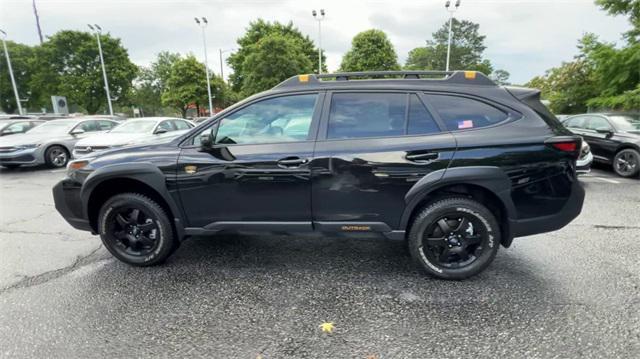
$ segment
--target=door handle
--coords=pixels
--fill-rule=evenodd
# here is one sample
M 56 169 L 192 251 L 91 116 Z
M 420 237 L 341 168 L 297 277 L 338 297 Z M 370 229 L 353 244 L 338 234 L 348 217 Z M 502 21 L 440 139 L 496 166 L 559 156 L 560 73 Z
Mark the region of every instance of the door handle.
M 277 161 L 277 165 L 282 168 L 286 168 L 297 167 L 305 164 L 309 162 L 309 160 L 305 158 L 295 157 L 286 157 L 288 158 L 284 158 Z
M 424 163 L 432 161 L 438 159 L 439 155 L 438 153 L 430 152 L 429 153 L 425 153 L 407 154 L 405 158 L 410 161 L 420 163 Z

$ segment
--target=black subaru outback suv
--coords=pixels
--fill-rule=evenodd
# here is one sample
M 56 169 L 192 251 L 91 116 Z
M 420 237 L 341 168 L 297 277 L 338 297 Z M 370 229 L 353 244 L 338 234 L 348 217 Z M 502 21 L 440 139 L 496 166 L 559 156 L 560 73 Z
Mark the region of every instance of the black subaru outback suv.
M 390 239 L 406 240 L 413 258 L 430 274 L 440 278 L 462 279 L 479 273 L 492 262 L 500 245 L 508 248 L 514 238 L 556 230 L 571 222 L 580 212 L 585 194 L 576 178 L 575 166 L 582 140 L 564 128 L 539 101 L 539 90 L 500 87 L 480 73 L 470 71 L 443 72 L 375 72 L 296 76 L 263 93 L 247 99 L 208 120 L 186 134 L 168 143 L 113 149 L 95 158 L 72 161 L 68 166 L 68 176 L 53 188 L 56 208 L 73 227 L 100 235 L 105 247 L 117 258 L 132 265 L 145 266 L 163 262 L 188 236 L 211 235 L 225 231 L 304 232 L 341 233 L 355 235 L 375 233 Z

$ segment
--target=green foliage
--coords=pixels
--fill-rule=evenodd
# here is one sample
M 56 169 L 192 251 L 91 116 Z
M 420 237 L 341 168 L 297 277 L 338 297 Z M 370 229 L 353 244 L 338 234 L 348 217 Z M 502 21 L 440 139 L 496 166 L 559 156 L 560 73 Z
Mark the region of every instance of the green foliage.
M 308 72 L 312 65 L 309 59 L 292 38 L 276 34 L 272 34 L 263 38 L 254 46 L 254 50 L 244 59 L 244 66 L 252 70 L 246 72 L 242 84 L 243 93 L 251 94 L 271 88 L 290 76 L 301 73 Z
M 629 32 L 625 33 L 625 37 L 632 43 L 638 43 L 640 40 L 640 0 L 596 0 L 596 3 L 601 7 L 613 15 L 627 15 L 633 27 Z
M 543 96 L 551 102 L 550 108 L 557 113 L 576 113 L 585 112 L 589 109 L 628 110 L 637 110 L 640 101 L 638 88 L 640 84 L 640 44 L 634 43 L 622 48 L 616 48 L 614 44 L 601 42 L 592 34 L 586 34 L 579 42 L 578 47 L 581 53 L 571 62 L 563 63 L 560 67 L 549 69 L 543 77 L 534 78 L 528 85 L 542 90 Z
M 172 107 L 180 111 L 184 118 L 188 108 L 193 104 L 198 110 L 201 107 L 208 107 L 208 96 L 205 70 L 205 66 L 196 59 L 192 54 L 186 57 L 177 59 L 173 62 L 161 96 L 163 105 Z M 221 104 L 225 85 L 223 80 L 219 77 L 211 74 L 211 91 L 214 98 L 214 106 Z
M 400 69 L 397 59 L 397 55 L 393 46 L 384 32 L 376 29 L 372 29 L 360 33 L 355 36 L 352 41 L 352 47 L 343 57 L 340 68 L 341 71 L 373 71 L 396 70 Z
M 454 18 L 452 24 L 452 37 L 450 61 L 450 69 L 459 70 L 473 70 L 480 71 L 488 75 L 494 70 L 489 61 L 482 58 L 483 53 L 486 48 L 484 44 L 485 36 L 479 33 L 479 25 L 470 21 L 464 20 L 458 20 Z M 448 20 L 436 32 L 432 34 L 432 39 L 427 41 L 427 47 L 419 47 L 411 50 L 405 64 L 405 68 L 415 70 L 444 70 L 446 67 L 446 58 L 448 43 Z
M 508 85 L 510 85 L 509 81 L 510 74 L 508 71 L 504 70 L 498 69 L 491 74 L 491 79 L 499 85 L 503 86 Z
M 38 49 L 36 61 L 40 70 L 34 77 L 30 87 L 44 89 L 43 93 L 50 95 L 66 95 L 69 101 L 83 108 L 92 115 L 100 110 L 106 111 L 107 104 L 96 37 L 89 33 L 76 31 L 60 31 L 47 39 Z M 126 97 L 130 92 L 131 84 L 136 75 L 138 70 L 137 66 L 130 61 L 127 51 L 121 44 L 120 40 L 112 37 L 108 34 L 102 34 L 101 41 L 111 97 L 116 101 L 127 101 Z
M 139 71 L 138 76 L 134 82 L 134 87 L 130 96 L 132 105 L 141 108 L 145 116 L 165 115 L 165 113 L 161 99 L 162 94 L 164 91 L 171 72 L 171 65 L 181 58 L 180 54 L 167 52 L 162 52 L 157 55 L 157 59 L 148 67 L 141 67 Z
M 32 88 L 29 84 L 32 79 L 35 67 L 35 48 L 10 41 L 6 42 L 15 78 L 18 88 L 20 99 L 30 99 L 25 105 L 23 102 L 23 107 L 29 106 L 34 107 L 39 106 L 35 99 L 41 97 L 37 88 Z M 3 49 L 0 49 L 0 108 L 7 113 L 17 113 L 17 107 L 6 60 Z
M 304 36 L 292 23 L 284 24 L 277 22 L 272 23 L 259 19 L 257 21 L 251 22 L 244 35 L 237 40 L 239 47 L 237 51 L 230 56 L 227 61 L 234 71 L 230 78 L 233 90 L 247 96 L 259 91 L 266 90 L 265 84 L 280 82 L 291 76 L 301 73 L 311 73 L 317 71 L 318 51 L 313 42 L 308 36 Z M 264 70 L 266 66 L 271 68 L 277 76 L 260 81 L 261 85 L 251 84 L 246 78 L 258 79 L 260 73 L 254 68 L 256 56 L 252 54 L 257 51 L 262 52 L 259 56 L 264 56 L 265 45 L 261 43 L 264 39 L 268 39 L 268 46 L 274 46 L 274 38 L 284 38 L 286 41 L 280 41 L 279 49 L 293 52 L 273 54 L 279 58 L 286 58 L 290 56 L 298 57 L 301 53 L 307 59 L 304 63 L 304 68 L 293 67 L 289 61 L 279 68 L 277 62 L 263 57 L 268 62 L 273 62 L 260 67 L 260 71 Z M 290 72 L 295 69 L 300 72 Z M 302 62 L 296 59 L 297 64 Z M 289 45 L 282 46 L 284 42 Z M 323 64 L 325 59 L 323 54 Z M 245 62 L 250 58 L 249 62 Z

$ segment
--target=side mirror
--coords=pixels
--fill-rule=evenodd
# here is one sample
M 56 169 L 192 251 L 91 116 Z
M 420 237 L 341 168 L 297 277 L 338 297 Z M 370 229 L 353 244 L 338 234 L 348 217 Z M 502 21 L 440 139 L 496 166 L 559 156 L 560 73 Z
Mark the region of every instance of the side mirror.
M 609 135 L 611 135 L 613 133 L 611 129 L 607 127 L 599 127 L 601 128 L 597 128 L 596 131 L 598 133 Z
M 213 147 L 214 143 L 214 138 L 213 131 L 208 131 L 200 135 L 200 142 L 201 150 L 206 151 L 210 150 Z
M 157 130 L 156 128 L 155 134 L 160 134 L 168 132 L 167 129 L 163 128 L 158 128 Z
M 73 129 L 70 133 L 72 135 L 79 135 L 85 133 L 85 131 L 81 128 L 77 128 Z

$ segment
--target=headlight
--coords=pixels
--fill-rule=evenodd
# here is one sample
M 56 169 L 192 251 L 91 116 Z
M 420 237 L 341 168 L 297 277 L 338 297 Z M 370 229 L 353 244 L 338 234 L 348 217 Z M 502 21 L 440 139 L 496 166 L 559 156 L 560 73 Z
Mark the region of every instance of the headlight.
M 40 144 L 28 144 L 24 145 L 16 146 L 16 148 L 21 150 L 25 149 L 29 149 L 36 148 L 40 146 Z

